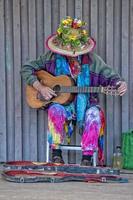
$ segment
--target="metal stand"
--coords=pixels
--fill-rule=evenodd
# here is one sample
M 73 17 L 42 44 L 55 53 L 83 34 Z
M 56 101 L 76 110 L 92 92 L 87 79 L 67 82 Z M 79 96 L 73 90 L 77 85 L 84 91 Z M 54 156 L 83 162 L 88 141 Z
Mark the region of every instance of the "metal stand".
M 75 145 L 60 145 L 60 149 L 63 150 L 70 150 L 81 151 L 81 149 L 82 151 L 81 146 Z M 48 139 L 48 135 L 47 133 L 47 137 L 46 152 L 46 162 L 49 162 L 49 146 Z M 93 166 L 96 167 L 97 161 L 97 150 L 95 150 L 93 154 Z

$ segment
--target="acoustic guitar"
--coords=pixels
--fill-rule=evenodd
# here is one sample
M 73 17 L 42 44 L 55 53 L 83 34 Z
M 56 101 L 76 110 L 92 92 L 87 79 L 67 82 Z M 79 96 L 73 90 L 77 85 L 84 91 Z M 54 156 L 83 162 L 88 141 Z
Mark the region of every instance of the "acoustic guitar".
M 57 103 L 66 105 L 72 101 L 74 100 L 75 94 L 80 93 L 101 93 L 113 95 L 118 95 L 118 93 L 117 89 L 111 86 L 105 87 L 99 86 L 101 87 L 90 87 L 86 86 L 82 87 L 75 86 L 74 81 L 72 78 L 66 75 L 54 76 L 47 72 L 43 70 L 42 70 L 35 72 L 35 73 L 39 80 L 42 84 L 49 87 L 55 91 L 57 95 L 58 96 L 54 97 L 48 101 L 44 99 L 42 95 L 35 89 L 31 86 L 27 85 L 26 88 L 26 99 L 29 106 L 33 108 L 40 108 L 44 107 L 45 108 L 51 103 Z

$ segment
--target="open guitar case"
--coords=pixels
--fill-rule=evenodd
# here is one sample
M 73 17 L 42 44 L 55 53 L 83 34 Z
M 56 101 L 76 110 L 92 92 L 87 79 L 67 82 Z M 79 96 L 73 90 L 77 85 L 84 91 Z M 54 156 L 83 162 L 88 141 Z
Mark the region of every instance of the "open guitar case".
M 10 161 L 12 162 L 7 162 L 3 164 L 3 170 L 1 175 L 5 180 L 18 183 L 27 183 L 48 182 L 55 183 L 71 181 L 89 182 L 114 183 L 114 182 L 121 183 L 127 183 L 128 179 L 120 176 L 120 170 L 106 167 L 93 167 L 89 166 L 89 167 L 85 166 L 81 166 L 76 164 L 61 164 L 49 163 L 41 162 L 21 161 Z

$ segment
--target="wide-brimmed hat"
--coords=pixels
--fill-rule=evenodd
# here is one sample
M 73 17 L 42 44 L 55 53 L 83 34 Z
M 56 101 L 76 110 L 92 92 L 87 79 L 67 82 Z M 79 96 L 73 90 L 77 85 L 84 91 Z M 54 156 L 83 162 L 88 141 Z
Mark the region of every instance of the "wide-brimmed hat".
M 48 37 L 47 41 L 46 42 L 47 47 L 52 51 L 56 53 L 68 56 L 75 57 L 79 55 L 85 54 L 92 51 L 93 50 L 95 46 L 95 42 L 89 35 L 86 29 L 85 28 L 86 23 L 77 18 L 66 17 L 68 18 L 64 19 L 63 19 L 59 25 L 59 26 L 56 33 Z

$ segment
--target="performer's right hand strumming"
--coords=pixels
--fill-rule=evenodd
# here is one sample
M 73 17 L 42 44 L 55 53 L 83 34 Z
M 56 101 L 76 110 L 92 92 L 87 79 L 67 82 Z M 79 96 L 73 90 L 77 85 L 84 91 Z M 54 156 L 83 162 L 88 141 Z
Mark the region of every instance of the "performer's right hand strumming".
M 33 83 L 33 87 L 38 91 L 39 91 L 44 98 L 46 100 L 50 100 L 52 97 L 57 96 L 55 92 L 49 87 L 42 85 L 38 80 Z

